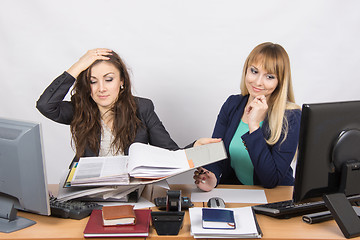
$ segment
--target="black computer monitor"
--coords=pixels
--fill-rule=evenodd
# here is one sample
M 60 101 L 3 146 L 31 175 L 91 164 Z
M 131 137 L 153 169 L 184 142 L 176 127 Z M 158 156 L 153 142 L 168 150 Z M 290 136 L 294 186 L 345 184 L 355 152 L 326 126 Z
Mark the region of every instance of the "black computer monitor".
M 49 198 L 47 188 L 47 182 L 45 170 L 45 165 L 43 156 L 42 143 L 40 124 L 24 121 L 20 121 L 0 118 L 0 232 L 12 232 L 35 224 L 34 221 L 17 216 L 17 210 L 21 210 L 43 215 L 50 215 Z
M 360 235 L 360 221 L 346 197 L 360 195 L 360 101 L 349 101 L 347 102 L 340 102 L 313 104 L 304 104 L 302 108 L 302 114 L 299 141 L 298 155 L 293 196 L 293 201 L 297 202 L 318 197 L 323 197 L 326 205 L 329 209 L 343 233 L 348 238 Z
M 341 183 L 342 178 L 346 177 L 342 174 L 342 170 L 346 162 L 360 162 L 360 101 L 350 101 L 348 102 L 341 102 L 310 104 L 303 104 L 300 131 L 298 154 L 295 176 L 295 180 L 293 196 L 294 202 L 299 202 L 306 199 L 324 196 L 322 195 L 338 192 L 345 192 L 346 196 L 360 194 L 360 183 L 350 181 Z M 340 185 L 345 183 L 345 187 Z

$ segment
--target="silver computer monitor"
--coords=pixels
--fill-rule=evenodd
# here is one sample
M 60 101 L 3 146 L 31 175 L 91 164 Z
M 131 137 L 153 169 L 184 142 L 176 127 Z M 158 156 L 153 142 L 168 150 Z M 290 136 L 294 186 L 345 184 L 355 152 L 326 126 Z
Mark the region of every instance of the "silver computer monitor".
M 49 198 L 47 188 L 47 180 L 43 155 L 41 131 L 41 127 L 39 123 L 34 123 L 26 121 L 22 121 L 0 118 L 0 232 L 12 232 L 35 224 L 34 221 L 17 216 L 17 210 L 21 210 L 43 215 L 50 215 Z

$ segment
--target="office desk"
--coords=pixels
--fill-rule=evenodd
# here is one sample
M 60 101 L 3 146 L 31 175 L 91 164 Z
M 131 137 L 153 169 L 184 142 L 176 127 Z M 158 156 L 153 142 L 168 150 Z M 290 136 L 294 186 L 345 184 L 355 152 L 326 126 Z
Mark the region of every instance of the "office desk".
M 322 223 L 310 225 L 302 222 L 301 217 L 297 217 L 289 219 L 276 219 L 262 215 L 256 215 L 263 234 L 263 239 L 345 239 L 345 238 L 336 224 L 334 220 Z M 83 231 L 89 218 L 80 220 L 64 219 L 38 215 L 22 212 L 18 212 L 19 216 L 25 217 L 36 221 L 37 224 L 25 229 L 9 234 L 0 233 L 0 239 L 83 239 Z M 186 212 L 182 228 L 177 236 L 158 236 L 155 231 L 151 226 L 148 239 L 193 239 L 190 234 L 190 221 L 188 212 Z M 286 187 L 283 186 L 272 189 L 265 189 L 265 193 L 269 202 L 291 199 L 292 193 L 292 187 Z M 196 185 L 171 185 L 171 190 L 182 190 L 182 196 L 190 196 L 192 190 L 196 189 Z M 224 185 L 218 187 L 227 188 L 258 189 L 264 189 L 256 186 L 244 186 Z M 166 195 L 166 190 L 159 188 L 154 188 L 152 198 Z M 238 207 L 247 206 L 250 204 L 243 204 L 227 203 L 225 207 Z M 206 203 L 194 203 L 196 207 L 204 207 Z M 119 238 L 122 239 L 145 239 L 143 238 Z M 110 239 L 108 238 L 96 238 L 99 239 Z M 352 239 L 360 239 L 359 237 Z

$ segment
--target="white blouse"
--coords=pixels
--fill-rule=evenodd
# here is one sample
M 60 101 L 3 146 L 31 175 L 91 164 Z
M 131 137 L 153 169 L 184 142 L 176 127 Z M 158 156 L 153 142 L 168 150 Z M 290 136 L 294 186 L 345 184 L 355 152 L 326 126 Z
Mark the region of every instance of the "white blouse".
M 112 146 L 111 148 L 111 143 L 112 143 L 114 139 L 114 135 L 113 135 L 111 130 L 101 119 L 102 129 L 100 146 L 99 157 L 110 156 L 115 156 L 124 155 L 122 150 L 121 152 L 121 149 L 117 154 L 116 151 Z

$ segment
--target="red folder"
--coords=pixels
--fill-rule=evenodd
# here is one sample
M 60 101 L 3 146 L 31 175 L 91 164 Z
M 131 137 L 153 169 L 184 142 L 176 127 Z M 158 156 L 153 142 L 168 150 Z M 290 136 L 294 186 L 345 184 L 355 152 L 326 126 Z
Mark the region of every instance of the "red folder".
M 149 228 L 151 216 L 151 209 L 138 209 L 133 211 L 135 211 L 136 219 L 136 225 L 108 226 L 103 226 L 102 214 L 102 210 L 93 210 L 88 222 L 85 228 L 84 233 L 84 237 L 147 237 L 149 234 Z

